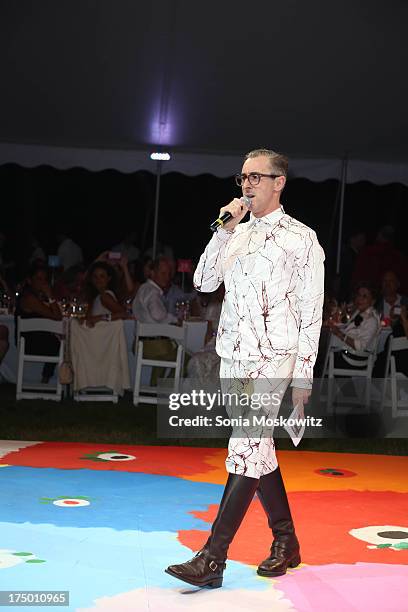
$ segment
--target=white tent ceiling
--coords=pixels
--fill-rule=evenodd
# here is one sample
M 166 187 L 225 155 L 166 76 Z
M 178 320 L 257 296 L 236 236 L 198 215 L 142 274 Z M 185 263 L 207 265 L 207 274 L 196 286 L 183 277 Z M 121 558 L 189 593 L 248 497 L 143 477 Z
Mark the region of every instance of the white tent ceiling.
M 360 2 L 345 0 L 336 3 L 323 0 L 260 0 L 252 5 L 241 0 L 199 3 L 185 0 L 159 0 L 144 3 L 131 0 L 42 0 L 0 4 L 0 69 L 2 84 L 0 99 L 0 163 L 15 162 L 29 167 L 47 163 L 61 169 L 79 165 L 92 170 L 115 168 L 125 172 L 156 169 L 147 152 L 158 146 L 171 150 L 173 157 L 163 170 L 197 174 L 208 172 L 227 177 L 239 169 L 243 152 L 264 145 L 290 154 L 293 175 L 319 180 L 340 176 L 341 158 L 349 157 L 348 181 L 367 179 L 379 183 L 399 181 L 408 185 L 408 106 L 406 25 L 408 21 L 408 3 L 399 0 Z

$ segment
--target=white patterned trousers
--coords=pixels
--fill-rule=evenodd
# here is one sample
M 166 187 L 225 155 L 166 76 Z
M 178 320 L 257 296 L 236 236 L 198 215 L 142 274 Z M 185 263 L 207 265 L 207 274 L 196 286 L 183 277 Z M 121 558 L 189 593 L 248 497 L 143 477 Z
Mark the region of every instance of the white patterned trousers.
M 229 394 L 228 401 L 224 403 L 229 417 L 242 424 L 234 426 L 229 442 L 226 463 L 226 468 L 229 473 L 244 475 L 256 479 L 273 471 L 278 467 L 273 436 L 273 426 L 269 425 L 258 424 L 261 416 L 270 421 L 277 417 L 283 395 L 291 381 L 296 355 L 290 354 L 284 356 L 278 355 L 274 358 L 255 361 L 246 360 L 242 361 L 221 358 L 220 370 L 221 388 L 223 394 Z M 256 425 L 252 417 L 255 413 L 258 418 Z M 241 398 L 238 406 L 236 398 Z

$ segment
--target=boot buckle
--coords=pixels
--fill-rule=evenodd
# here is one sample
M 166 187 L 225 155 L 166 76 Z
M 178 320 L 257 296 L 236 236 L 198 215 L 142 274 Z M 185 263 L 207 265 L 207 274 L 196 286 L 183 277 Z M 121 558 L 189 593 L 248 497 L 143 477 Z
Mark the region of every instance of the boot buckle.
M 213 559 L 209 564 L 209 568 L 213 571 L 215 572 L 218 567 L 218 565 Z

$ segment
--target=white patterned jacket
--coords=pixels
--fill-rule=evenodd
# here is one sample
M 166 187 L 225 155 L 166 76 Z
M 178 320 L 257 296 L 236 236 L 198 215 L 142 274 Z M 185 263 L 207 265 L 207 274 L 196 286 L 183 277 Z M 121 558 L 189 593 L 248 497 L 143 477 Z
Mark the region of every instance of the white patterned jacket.
M 313 368 L 316 360 L 321 326 L 324 294 L 324 253 L 313 230 L 285 213 L 282 207 L 271 213 L 257 220 L 252 214 L 248 222 L 238 224 L 232 232 L 220 228 L 212 237 L 201 257 L 194 276 L 194 283 L 197 290 L 204 292 L 214 292 L 223 281 L 226 291 L 218 329 L 216 351 L 222 357 L 237 360 L 254 360 L 275 359 L 290 354 L 297 354 L 293 375 L 293 385 L 311 389 L 313 377 Z

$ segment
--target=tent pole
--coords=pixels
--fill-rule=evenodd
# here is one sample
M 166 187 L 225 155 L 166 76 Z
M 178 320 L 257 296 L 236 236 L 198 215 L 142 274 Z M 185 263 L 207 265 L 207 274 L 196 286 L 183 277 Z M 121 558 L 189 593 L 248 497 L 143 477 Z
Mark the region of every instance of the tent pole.
M 340 272 L 341 251 L 342 239 L 343 224 L 344 208 L 345 190 L 347 178 L 348 157 L 346 156 L 343 160 L 342 166 L 341 179 L 340 205 L 339 212 L 338 237 L 337 246 L 336 269 L 336 275 L 338 276 Z
M 157 253 L 157 238 L 158 218 L 159 210 L 160 188 L 160 184 L 162 165 L 163 162 L 161 160 L 157 162 L 156 180 L 155 203 L 154 221 L 153 236 L 153 246 L 152 259 L 155 260 Z

